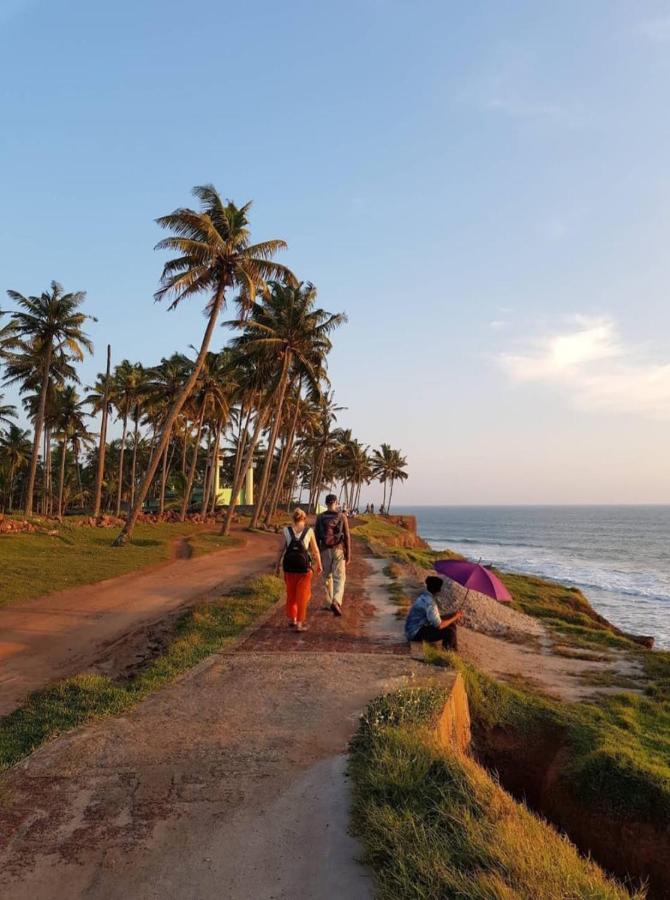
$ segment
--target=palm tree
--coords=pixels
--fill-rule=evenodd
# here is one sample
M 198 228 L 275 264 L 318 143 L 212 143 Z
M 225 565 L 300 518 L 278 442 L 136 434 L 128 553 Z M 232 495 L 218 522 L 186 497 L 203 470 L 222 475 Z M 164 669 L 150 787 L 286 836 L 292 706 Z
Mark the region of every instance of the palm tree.
M 151 484 L 161 456 L 165 451 L 175 422 L 192 390 L 202 367 L 220 311 L 225 305 L 227 292 L 238 289 L 240 301 L 245 305 L 253 303 L 257 290 L 263 287 L 267 279 L 275 278 L 294 283 L 295 278 L 289 269 L 273 261 L 274 254 L 287 246 L 283 240 L 272 240 L 255 244 L 250 243 L 248 214 L 251 203 L 238 207 L 231 200 L 224 203 L 213 185 L 194 187 L 193 193 L 201 204 L 200 212 L 184 207 L 156 220 L 160 226 L 173 232 L 171 236 L 160 241 L 155 249 L 174 251 L 178 254 L 164 265 L 156 300 L 172 298 L 170 309 L 174 309 L 181 301 L 202 292 L 208 293 L 210 298 L 206 308 L 208 321 L 193 371 L 167 414 L 157 449 L 137 493 L 136 499 L 123 528 L 114 543 L 120 546 L 128 541 Z
M 156 423 L 156 429 L 161 428 L 165 429 L 165 423 L 170 413 L 192 375 L 193 362 L 183 354 L 176 353 L 167 359 L 163 358 L 159 365 L 147 371 L 147 377 L 145 386 L 147 411 Z M 159 464 L 162 464 L 159 513 L 164 513 L 166 491 L 170 465 L 169 453 L 173 427 L 171 428 L 162 450 L 155 446 L 147 470 L 155 473 Z
M 0 422 L 3 422 L 8 425 L 10 424 L 10 420 L 16 418 L 16 407 L 10 404 L 4 404 L 4 395 L 0 392 Z
M 51 512 L 52 495 L 51 460 L 51 432 L 55 410 L 55 400 L 57 391 L 69 381 L 78 381 L 78 376 L 66 351 L 61 349 L 53 353 L 45 388 L 43 374 L 43 355 L 41 343 L 37 341 L 27 341 L 15 339 L 12 350 L 6 353 L 5 381 L 12 384 L 18 384 L 20 392 L 23 396 L 23 405 L 31 422 L 35 423 L 42 402 L 44 411 L 43 418 L 43 439 L 42 443 L 43 461 L 42 468 L 41 512 L 47 514 Z
M 76 463 L 78 458 L 78 449 L 80 441 L 88 441 L 90 437 L 84 420 L 88 415 L 84 408 L 87 404 L 87 400 L 81 400 L 74 386 L 68 385 L 56 394 L 55 427 L 61 439 L 60 452 L 60 469 L 57 514 L 60 519 L 63 514 L 63 499 L 65 480 L 65 474 L 68 443 L 72 443 Z
M 405 481 L 408 477 L 408 473 L 404 471 L 407 465 L 407 459 L 397 450 L 393 450 L 387 477 L 390 479 L 390 488 L 387 512 L 389 514 L 392 502 L 393 486 L 396 481 Z
M 272 282 L 262 301 L 253 303 L 248 319 L 229 323 L 243 329 L 243 333 L 231 343 L 238 349 L 268 354 L 275 360 L 278 372 L 273 405 L 273 420 L 269 435 L 267 451 L 250 528 L 257 527 L 264 506 L 278 433 L 282 420 L 284 400 L 290 380 L 299 369 L 302 375 L 318 386 L 326 355 L 332 347 L 328 335 L 347 319 L 344 314 L 332 314 L 315 307 L 316 289 L 310 282 L 292 286 Z
M 39 403 L 35 418 L 33 447 L 26 491 L 25 510 L 26 516 L 33 513 L 33 498 L 45 413 L 47 393 L 54 356 L 60 352 L 79 361 L 83 360 L 85 350 L 92 353 L 93 345 L 83 330 L 84 323 L 91 318 L 78 310 L 85 298 L 85 292 L 64 293 L 61 285 L 53 280 L 49 290 L 38 296 L 25 296 L 14 290 L 7 291 L 8 295 L 20 308 L 13 315 L 14 330 L 21 340 L 31 342 L 34 349 L 38 350 L 41 362 Z
M 135 364 L 136 376 L 135 402 L 131 414 L 134 423 L 133 434 L 133 445 L 131 466 L 129 507 L 133 507 L 135 496 L 138 452 L 141 438 L 139 429 L 143 406 L 146 398 L 147 384 L 147 372 L 141 363 Z
M 30 459 L 31 451 L 31 446 L 29 438 L 30 434 L 28 430 L 24 430 L 14 424 L 10 424 L 6 431 L 0 433 L 0 458 L 7 467 L 9 482 L 9 511 L 13 510 L 13 501 L 15 477 L 20 470 L 26 467 Z
M 118 486 L 116 506 L 116 515 L 120 516 L 124 479 L 124 457 L 126 446 L 129 418 L 136 405 L 142 374 L 142 367 L 137 364 L 132 364 L 126 358 L 115 369 L 113 380 L 113 391 L 112 400 L 119 416 L 123 422 L 120 450 Z
M 229 412 L 229 400 L 225 383 L 226 373 L 225 362 L 223 354 L 209 352 L 206 357 L 196 383 L 194 393 L 192 397 L 194 410 L 197 411 L 197 418 L 195 442 L 180 514 L 180 520 L 184 521 L 190 500 L 197 464 L 203 427 L 207 415 L 211 415 L 226 418 Z M 203 494 L 207 491 L 203 480 Z M 205 505 L 205 499 L 203 495 L 203 506 Z
M 372 466 L 372 476 L 377 480 L 384 485 L 384 490 L 382 506 L 386 510 L 386 495 L 390 472 L 393 466 L 393 456 L 394 452 L 389 444 L 383 443 L 380 449 L 373 451 L 371 460 Z
M 105 374 L 99 373 L 95 385 L 90 390 L 87 401 L 92 408 L 92 415 L 100 414 L 101 418 L 98 446 L 98 451 L 94 495 L 93 515 L 96 519 L 100 516 L 107 443 L 106 439 L 108 420 L 112 410 L 111 397 L 113 385 L 110 372 L 111 368 L 111 346 L 107 344 L 107 361 Z

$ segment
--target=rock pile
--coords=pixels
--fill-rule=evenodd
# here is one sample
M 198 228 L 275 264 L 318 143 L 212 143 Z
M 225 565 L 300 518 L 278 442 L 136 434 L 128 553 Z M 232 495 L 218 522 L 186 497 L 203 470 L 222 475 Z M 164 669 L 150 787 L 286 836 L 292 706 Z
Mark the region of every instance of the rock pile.
M 29 533 L 33 533 L 39 530 L 38 526 L 26 520 L 21 519 L 19 520 L 10 518 L 0 513 L 0 534 L 19 533 L 25 532 Z
M 494 636 L 534 636 L 539 637 L 544 634 L 544 627 L 539 621 L 483 594 L 475 591 L 469 591 L 446 578 L 441 599 L 441 604 L 447 612 L 462 608 L 464 615 L 461 623 L 470 629 Z

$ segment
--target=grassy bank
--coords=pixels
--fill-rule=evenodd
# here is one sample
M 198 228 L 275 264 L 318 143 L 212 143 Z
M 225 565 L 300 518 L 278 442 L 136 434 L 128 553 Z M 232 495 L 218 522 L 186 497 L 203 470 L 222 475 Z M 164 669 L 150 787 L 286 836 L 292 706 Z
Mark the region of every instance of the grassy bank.
M 529 746 L 539 746 L 550 735 L 555 749 L 564 751 L 552 765 L 561 785 L 591 807 L 619 819 L 639 818 L 662 830 L 670 827 L 670 654 L 645 654 L 654 658 L 655 676 L 649 675 L 646 694 L 622 693 L 600 696 L 597 703 L 568 703 L 554 700 L 517 687 L 512 687 L 487 676 L 466 664 L 455 654 L 432 653 L 432 662 L 460 670 L 464 676 L 473 720 L 473 733 L 481 751 L 486 753 L 490 736 L 501 733 L 516 736 Z
M 376 555 L 387 557 L 405 564 L 411 564 L 424 568 L 431 568 L 436 560 L 448 558 L 461 559 L 461 555 L 447 551 L 432 551 L 421 538 L 413 536 L 404 528 L 378 516 L 365 516 L 360 518 L 359 523 L 352 528 L 352 535 L 367 544 Z
M 523 898 L 530 900 L 556 900 L 560 898 L 628 898 L 629 893 L 603 873 L 595 864 L 582 858 L 569 842 L 505 793 L 474 761 L 438 747 L 428 728 L 444 702 L 442 690 L 414 689 L 381 698 L 371 704 L 352 744 L 350 767 L 354 789 L 353 823 L 365 849 L 365 858 L 376 874 L 379 897 L 388 900 L 410 898 L 467 897 L 476 900 Z
M 125 548 L 113 548 L 111 544 L 116 532 L 112 529 L 101 529 L 75 526 L 66 522 L 53 528 L 51 533 L 41 532 L 0 535 L 0 560 L 2 567 L 2 581 L 0 595 L 0 605 L 40 596 L 54 591 L 91 583 L 114 577 L 157 563 L 168 561 L 174 556 L 174 540 L 187 536 L 195 556 L 239 543 L 238 539 L 230 537 L 225 538 L 211 532 L 211 527 L 188 524 L 141 524 L 136 527 L 132 541 Z
M 129 709 L 154 690 L 168 683 L 206 657 L 223 648 L 232 641 L 263 612 L 281 597 L 282 581 L 271 576 L 262 576 L 252 580 L 244 586 L 214 603 L 199 606 L 187 612 L 178 622 L 174 638 L 162 654 L 152 660 L 131 679 L 126 681 L 114 681 L 104 676 L 82 675 L 71 678 L 31 695 L 25 705 L 0 720 L 0 771 L 16 763 L 48 739 L 91 720 L 117 714 Z
M 640 646 L 596 613 L 585 596 L 579 589 L 543 580 L 533 576 L 496 571 L 513 596 L 512 607 L 539 619 L 554 633 L 558 646 L 588 648 L 601 652 L 610 649 L 635 650 Z M 447 550 L 437 552 L 423 547 L 403 547 L 402 543 L 411 539 L 406 530 L 379 517 L 367 517 L 352 532 L 367 543 L 375 554 L 389 559 L 397 567 L 389 569 L 388 575 L 396 581 L 396 587 L 391 589 L 399 601 L 403 592 L 398 582 L 402 574 L 397 565 L 410 565 L 431 570 L 437 559 L 462 559 L 460 555 Z M 406 607 L 409 598 L 405 595 L 401 604 Z

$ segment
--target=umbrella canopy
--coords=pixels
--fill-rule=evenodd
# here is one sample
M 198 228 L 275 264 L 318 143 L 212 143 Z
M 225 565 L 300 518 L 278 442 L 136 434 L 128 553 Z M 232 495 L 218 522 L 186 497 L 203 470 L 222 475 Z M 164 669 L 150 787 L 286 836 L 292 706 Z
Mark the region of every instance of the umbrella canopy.
M 477 591 L 493 599 L 503 602 L 509 602 L 512 598 L 508 590 L 498 577 L 485 567 L 479 564 L 460 560 L 440 560 L 435 562 L 434 567 L 437 572 L 451 579 L 469 590 Z

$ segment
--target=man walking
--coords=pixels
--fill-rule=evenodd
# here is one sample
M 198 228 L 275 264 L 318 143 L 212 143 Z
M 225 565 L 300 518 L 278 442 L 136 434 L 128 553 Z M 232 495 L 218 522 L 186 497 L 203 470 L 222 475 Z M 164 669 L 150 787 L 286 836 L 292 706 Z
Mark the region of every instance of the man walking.
M 342 606 L 346 575 L 346 567 L 351 558 L 351 540 L 347 517 L 339 510 L 336 495 L 330 493 L 325 499 L 327 510 L 317 516 L 315 531 L 318 545 L 321 555 L 328 607 L 336 616 L 342 616 Z

